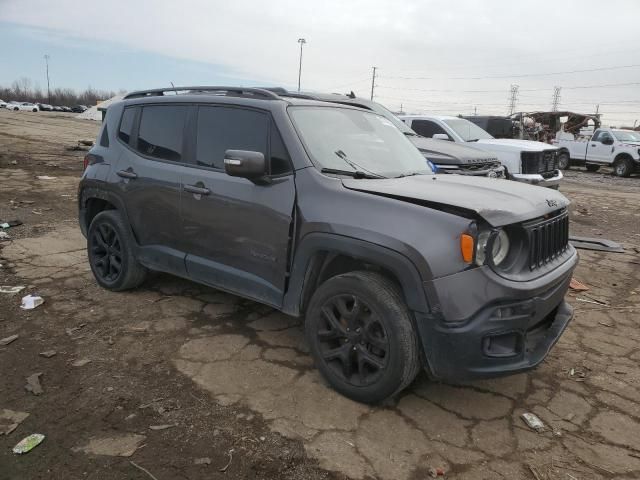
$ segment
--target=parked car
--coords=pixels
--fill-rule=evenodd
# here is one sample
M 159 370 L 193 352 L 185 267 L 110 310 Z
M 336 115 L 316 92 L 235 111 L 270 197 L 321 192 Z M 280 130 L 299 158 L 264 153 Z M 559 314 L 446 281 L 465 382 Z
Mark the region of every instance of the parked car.
M 7 104 L 8 103 L 2 100 L 0 100 L 0 108 L 6 108 Z
M 77 113 L 82 113 L 87 110 L 87 107 L 83 105 L 77 105 L 71 108 L 71 110 L 72 112 Z
M 63 112 L 72 112 L 72 109 L 70 107 L 66 106 L 63 106 L 61 107 Z
M 558 166 L 559 149 L 544 143 L 525 140 L 507 139 L 496 139 L 488 133 L 473 123 L 465 119 L 451 116 L 430 116 L 424 115 L 414 116 L 404 115 L 399 117 L 419 134 L 428 137 L 463 144 L 471 144 L 476 148 L 495 154 L 500 162 L 506 168 L 507 178 L 518 181 L 557 189 L 563 176 Z
M 640 171 L 640 132 L 629 130 L 606 128 L 599 128 L 589 137 L 580 137 L 576 139 L 573 135 L 561 132 L 553 143 L 568 150 L 569 154 L 569 162 L 562 162 L 561 166 L 568 169 L 571 164 L 585 165 L 586 169 L 590 171 L 596 171 L 603 165 L 612 166 L 615 174 L 621 177 L 628 177 L 635 171 Z
M 358 402 L 380 402 L 405 388 L 424 367 L 432 378 L 453 381 L 518 372 L 533 368 L 544 359 L 572 318 L 572 309 L 564 299 L 578 257 L 568 240 L 568 200 L 558 192 L 513 182 L 458 175 L 433 175 L 420 151 L 389 121 L 376 113 L 345 105 L 287 97 L 262 89 L 225 87 L 182 87 L 134 92 L 110 106 L 94 146 L 87 154 L 78 197 L 80 229 L 87 238 L 88 261 L 98 285 L 117 292 L 139 286 L 149 270 L 164 271 L 260 302 L 291 315 L 305 317 L 304 329 L 318 369 L 336 390 Z
M 55 111 L 60 112 L 64 111 L 63 108 L 64 107 L 58 106 L 52 106 L 52 110 Z
M 52 105 L 39 103 L 37 105 L 40 111 L 52 111 L 53 109 Z
M 504 168 L 494 154 L 464 145 L 452 143 L 446 143 L 419 135 L 381 104 L 367 99 L 357 97 L 353 94 L 349 95 L 314 93 L 305 92 L 301 94 L 296 92 L 289 92 L 282 88 L 268 88 L 281 96 L 285 96 L 317 100 L 353 106 L 370 110 L 384 117 L 399 129 L 420 151 L 437 173 L 452 173 L 465 175 L 482 176 L 497 178 L 504 178 Z
M 12 102 L 6 106 L 9 110 L 18 111 L 25 111 L 38 112 L 39 110 L 37 105 L 33 103 L 27 102 Z

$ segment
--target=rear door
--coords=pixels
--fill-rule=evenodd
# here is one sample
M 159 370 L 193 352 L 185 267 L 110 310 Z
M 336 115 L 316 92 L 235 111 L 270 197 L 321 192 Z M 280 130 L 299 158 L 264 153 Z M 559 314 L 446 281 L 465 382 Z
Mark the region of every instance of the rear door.
M 613 145 L 602 143 L 607 141 L 608 139 L 613 140 L 613 136 L 607 130 L 596 130 L 592 138 L 588 143 L 586 160 L 601 163 L 611 163 L 611 155 L 613 151 Z
M 118 140 L 126 146 L 117 165 L 116 174 L 119 178 L 118 188 L 125 201 L 129 221 L 141 249 L 139 255 L 142 263 L 155 269 L 185 275 L 184 254 L 180 249 L 181 224 L 180 215 L 181 172 L 186 167 L 182 167 L 185 122 L 188 110 L 186 105 L 148 105 L 125 108 L 119 128 Z
M 295 196 L 295 188 L 293 172 L 287 152 L 280 135 L 268 112 L 240 107 L 202 105 L 195 108 L 192 115 L 193 148 L 190 152 L 192 168 L 183 175 L 182 208 L 182 234 L 187 254 L 186 263 L 189 276 L 196 280 L 276 306 L 281 306 L 288 270 L 288 256 Z M 229 149 L 245 150 L 262 152 L 270 165 L 271 181 L 268 185 L 258 185 L 246 179 L 228 176 L 224 170 L 224 152 Z

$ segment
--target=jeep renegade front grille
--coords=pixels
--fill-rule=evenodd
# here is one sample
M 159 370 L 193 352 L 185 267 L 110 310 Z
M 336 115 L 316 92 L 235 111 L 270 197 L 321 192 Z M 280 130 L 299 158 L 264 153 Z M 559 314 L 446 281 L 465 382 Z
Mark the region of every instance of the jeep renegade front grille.
M 569 218 L 567 210 L 563 211 L 551 218 L 525 226 L 529 240 L 529 266 L 531 270 L 537 269 L 561 255 L 567 250 L 569 243 Z
M 527 174 L 538 174 L 552 172 L 558 169 L 558 163 L 557 152 L 554 150 L 546 150 L 541 152 L 522 152 L 521 157 L 522 173 Z

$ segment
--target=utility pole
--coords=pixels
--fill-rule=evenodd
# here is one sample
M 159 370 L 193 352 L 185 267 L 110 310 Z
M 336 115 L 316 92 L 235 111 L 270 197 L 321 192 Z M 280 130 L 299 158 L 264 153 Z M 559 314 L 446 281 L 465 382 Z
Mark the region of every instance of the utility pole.
M 510 93 L 508 111 L 509 109 L 509 115 L 513 115 L 514 111 L 515 112 L 518 96 L 519 85 L 513 84 L 510 87 Z
M 298 86 L 298 92 L 300 92 L 301 86 L 301 75 L 302 61 L 303 45 L 307 43 L 306 42 L 305 38 L 300 38 L 299 37 L 298 42 L 300 45 L 299 65 Z
M 553 112 L 557 112 L 560 101 L 560 95 L 561 87 L 559 86 L 555 86 L 553 95 L 552 100 L 552 110 Z
M 404 113 L 403 110 L 403 105 L 401 102 L 400 107 L 400 112 L 401 114 Z M 635 129 L 635 125 L 634 123 L 634 127 Z
M 477 116 L 477 106 L 474 106 L 474 116 Z
M 595 115 L 598 115 L 599 109 L 599 104 L 597 104 L 596 107 L 595 111 Z
M 376 73 L 377 67 L 373 66 L 375 67 L 372 67 L 373 70 L 371 88 L 371 94 L 370 99 L 373 100 L 374 96 L 374 89 L 375 85 Z
M 46 65 L 47 88 L 48 100 L 49 105 L 51 103 L 50 90 L 49 68 L 49 62 L 50 56 L 47 54 L 45 54 L 44 57 Z

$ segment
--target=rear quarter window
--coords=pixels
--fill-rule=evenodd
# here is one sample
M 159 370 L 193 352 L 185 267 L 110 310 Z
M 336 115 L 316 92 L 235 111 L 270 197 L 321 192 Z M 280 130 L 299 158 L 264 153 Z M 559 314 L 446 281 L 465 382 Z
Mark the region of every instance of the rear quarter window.
M 185 119 L 187 112 L 187 106 L 158 105 L 156 106 L 146 106 L 142 108 L 141 117 L 136 146 L 136 150 L 144 155 L 164 160 L 175 161 L 181 161 Z
M 137 109 L 134 107 L 128 107 L 130 108 L 125 108 L 122 117 L 118 134 L 119 139 L 125 143 L 129 145 L 132 136 L 135 118 Z

